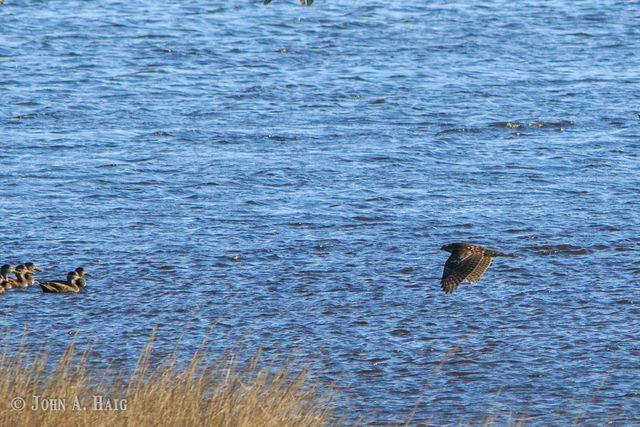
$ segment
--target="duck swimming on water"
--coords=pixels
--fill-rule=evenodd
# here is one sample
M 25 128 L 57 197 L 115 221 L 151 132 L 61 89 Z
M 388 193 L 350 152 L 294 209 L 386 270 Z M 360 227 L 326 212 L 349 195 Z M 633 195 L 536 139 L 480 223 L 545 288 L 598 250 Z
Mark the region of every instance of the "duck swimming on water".
M 12 288 L 26 288 L 28 285 L 28 280 L 24 275 L 29 272 L 27 268 L 24 264 L 19 264 L 14 270 L 15 277 L 10 277 L 8 280 Z
M 86 281 L 83 276 L 89 277 L 93 277 L 82 267 L 78 267 L 75 271 L 76 272 L 78 277 L 75 279 L 74 284 L 80 288 L 85 288 L 86 286 Z
M 43 270 L 38 268 L 35 264 L 31 262 L 27 262 L 18 266 L 14 270 L 15 278 L 9 278 L 10 281 L 13 288 L 25 288 L 34 284 L 34 272 Z
M 35 263 L 31 262 L 26 262 L 28 263 L 24 263 L 24 264 L 28 271 L 28 273 L 25 273 L 25 277 L 30 277 L 29 285 L 33 285 L 35 281 L 33 277 L 35 272 L 42 272 L 42 271 Z
M 9 276 L 11 273 L 15 273 L 15 269 L 9 264 L 4 264 L 0 269 L 0 294 L 4 293 L 6 289 L 10 289 L 12 287 Z
M 54 281 L 40 282 L 39 284 L 43 292 L 50 293 L 79 292 L 80 288 L 73 282 L 78 278 L 78 274 L 76 271 L 72 271 L 67 274 L 67 281 Z
M 54 281 L 40 282 L 39 284 L 43 292 L 50 293 L 63 293 L 72 292 L 76 293 L 80 291 L 80 289 L 86 287 L 86 281 L 83 276 L 91 277 L 82 266 L 68 273 L 66 281 Z

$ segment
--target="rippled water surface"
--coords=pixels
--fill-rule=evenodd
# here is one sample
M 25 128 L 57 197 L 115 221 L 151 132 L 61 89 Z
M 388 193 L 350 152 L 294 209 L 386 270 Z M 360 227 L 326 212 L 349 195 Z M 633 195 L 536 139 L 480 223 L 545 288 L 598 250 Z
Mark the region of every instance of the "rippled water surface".
M 414 407 L 413 423 L 477 423 L 495 416 L 500 424 L 526 416 L 531 423 L 640 424 L 640 343 L 639 172 L 640 18 L 638 2 L 485 1 L 481 2 L 315 1 L 311 7 L 284 0 L 264 6 L 261 1 L 7 1 L 0 8 L 0 72 L 2 264 L 35 261 L 44 271 L 37 278 L 62 278 L 67 271 L 83 264 L 94 276 L 84 294 L 47 296 L 36 289 L 8 291 L 0 300 L 10 346 L 26 335 L 27 343 L 61 353 L 77 330 L 79 343 L 94 342 L 95 365 L 131 367 L 156 326 L 159 352 L 171 350 L 183 332 L 182 348 L 188 355 L 215 324 L 209 345 L 214 355 L 243 340 L 249 354 L 262 345 L 268 355 L 309 360 L 320 384 L 335 382 L 350 419 L 377 424 L 405 422 Z M 438 288 L 446 255 L 439 246 L 452 241 L 470 241 L 521 256 L 495 260 L 478 286 L 465 284 L 450 296 Z

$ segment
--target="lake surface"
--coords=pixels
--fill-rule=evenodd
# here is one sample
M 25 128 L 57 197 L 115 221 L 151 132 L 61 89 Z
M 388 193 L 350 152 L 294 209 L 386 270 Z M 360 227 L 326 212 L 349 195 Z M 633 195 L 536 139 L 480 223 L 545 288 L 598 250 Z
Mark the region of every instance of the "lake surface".
M 209 349 L 216 356 L 241 340 L 249 356 L 262 346 L 267 356 L 309 361 L 320 385 L 337 381 L 341 407 L 350 409 L 349 419 L 378 424 L 405 422 L 415 406 L 414 423 L 475 424 L 494 416 L 500 425 L 526 416 L 530 424 L 640 424 L 640 197 L 640 106 L 640 14 L 637 2 L 616 1 L 430 2 L 316 0 L 311 7 L 283 0 L 264 6 L 261 1 L 6 1 L 0 8 L 1 231 L 4 239 L 1 263 L 35 262 L 45 271 L 36 278 L 53 279 L 82 264 L 93 276 L 84 294 L 48 296 L 36 288 L 10 291 L 0 298 L 1 325 L 12 332 L 2 340 L 13 349 L 22 338 L 36 350 L 42 345 L 59 355 L 78 331 L 78 344 L 93 342 L 95 369 L 109 365 L 129 369 L 157 326 L 156 348 L 161 354 L 173 349 L 179 337 L 186 359 L 210 331 Z M 452 296 L 440 291 L 439 281 L 447 255 L 441 245 L 464 240 L 520 256 L 495 260 L 478 285 L 463 284 Z

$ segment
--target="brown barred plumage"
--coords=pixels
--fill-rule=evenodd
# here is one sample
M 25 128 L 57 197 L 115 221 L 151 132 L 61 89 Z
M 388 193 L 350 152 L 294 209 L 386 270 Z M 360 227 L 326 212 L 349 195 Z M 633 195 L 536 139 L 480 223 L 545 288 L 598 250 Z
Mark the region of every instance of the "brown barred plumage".
M 466 243 L 453 243 L 442 246 L 442 250 L 452 253 L 445 263 L 441 284 L 442 290 L 449 294 L 455 291 L 459 284 L 465 281 L 472 283 L 477 283 L 488 268 L 491 263 L 493 257 L 505 256 L 512 257 L 516 255 L 506 254 Z

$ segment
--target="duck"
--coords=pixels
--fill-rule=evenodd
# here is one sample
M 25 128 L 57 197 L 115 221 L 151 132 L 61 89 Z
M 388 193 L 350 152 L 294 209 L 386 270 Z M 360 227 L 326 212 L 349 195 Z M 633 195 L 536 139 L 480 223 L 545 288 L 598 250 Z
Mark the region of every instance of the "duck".
M 58 293 L 73 292 L 77 293 L 80 289 L 75 282 L 78 277 L 78 274 L 75 270 L 68 273 L 66 281 L 52 281 L 40 282 L 39 284 L 43 292 L 48 293 Z
M 43 291 L 49 293 L 59 293 L 72 292 L 76 293 L 80 291 L 80 289 L 86 287 L 86 281 L 83 276 L 92 277 L 83 267 L 78 267 L 77 269 L 68 273 L 66 281 L 54 281 L 40 282 L 39 284 Z
M 23 264 L 19 264 L 21 265 L 16 266 L 14 270 L 15 277 L 9 277 L 7 281 L 11 284 L 11 288 L 26 288 L 28 285 L 28 280 L 25 275 L 28 271 L 27 267 Z
M 24 263 L 24 264 L 28 271 L 24 273 L 24 277 L 26 280 L 28 286 L 32 286 L 35 282 L 34 275 L 35 271 L 39 272 L 43 271 L 32 262 L 26 262 L 28 263 Z
M 83 267 L 79 267 L 74 271 L 76 272 L 78 277 L 75 279 L 74 284 L 80 288 L 85 288 L 86 286 L 86 281 L 83 276 L 89 277 L 93 276 L 87 272 Z
M 32 262 L 26 262 L 28 263 L 21 264 L 14 269 L 15 278 L 8 278 L 13 288 L 25 288 L 29 286 L 34 284 L 34 272 L 38 271 L 42 271 Z
M 15 273 L 15 269 L 9 264 L 4 264 L 0 269 L 0 294 L 4 293 L 6 289 L 9 289 L 13 286 L 9 280 L 9 276 L 11 273 Z

